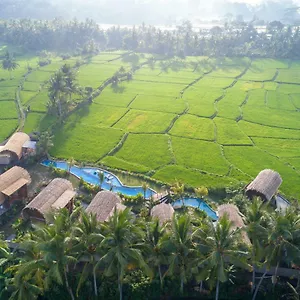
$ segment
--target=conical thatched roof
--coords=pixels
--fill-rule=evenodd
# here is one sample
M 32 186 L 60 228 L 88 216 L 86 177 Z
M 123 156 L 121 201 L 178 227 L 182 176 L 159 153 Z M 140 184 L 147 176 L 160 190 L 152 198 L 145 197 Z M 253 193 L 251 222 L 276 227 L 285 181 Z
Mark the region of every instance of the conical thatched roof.
M 151 214 L 152 218 L 158 218 L 160 224 L 163 224 L 168 221 L 172 219 L 174 213 L 174 209 L 173 208 L 170 204 L 162 203 L 161 204 L 154 206 L 151 210 Z
M 225 215 L 227 215 L 229 219 L 232 223 L 232 229 L 241 228 L 245 227 L 245 225 L 238 207 L 232 204 L 223 204 L 218 207 L 218 214 L 219 218 L 221 218 Z M 246 232 L 242 232 L 242 236 L 245 243 L 249 245 L 251 243 L 248 237 Z
M 16 155 L 18 159 L 20 159 L 22 155 L 22 148 L 25 142 L 30 141 L 30 137 L 25 133 L 21 132 L 16 132 L 10 137 L 6 144 L 2 147 L 1 148 L 0 153 L 6 152 L 7 151 L 12 153 Z
M 111 215 L 112 215 L 115 208 L 118 210 L 123 210 L 127 207 L 121 204 L 121 198 L 116 194 L 110 191 L 100 191 L 93 199 L 89 205 L 86 210 L 87 213 L 91 213 L 96 214 L 97 220 L 101 222 L 107 221 Z
M 278 190 L 282 182 L 282 179 L 278 172 L 268 169 L 264 169 L 266 170 L 261 171 L 257 176 L 246 188 L 246 194 L 251 197 L 251 196 L 255 195 L 260 196 L 265 200 L 269 201 L 276 193 Z
M 49 212 L 53 209 L 57 209 L 65 207 L 73 198 L 75 195 L 72 184 L 71 182 L 65 179 L 60 178 L 56 178 L 51 181 L 28 205 L 23 209 L 23 214 L 26 218 L 30 216 L 30 210 L 35 210 L 39 212 L 43 217 Z
M 0 191 L 1 193 L 7 195 L 5 196 L 9 196 L 26 184 L 30 184 L 31 182 L 31 178 L 28 172 L 24 169 L 20 167 L 16 166 L 15 166 L 10 169 L 4 173 L 0 175 Z

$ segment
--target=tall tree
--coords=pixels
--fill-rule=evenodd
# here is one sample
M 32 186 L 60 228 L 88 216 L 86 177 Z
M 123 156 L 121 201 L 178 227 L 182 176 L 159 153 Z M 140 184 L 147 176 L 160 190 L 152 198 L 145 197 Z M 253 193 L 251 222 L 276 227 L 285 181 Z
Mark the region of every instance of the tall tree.
M 198 265 L 207 278 L 211 287 L 216 286 L 216 294 L 215 299 L 219 300 L 219 293 L 220 283 L 228 281 L 229 270 L 229 266 L 235 266 L 250 269 L 246 261 L 248 257 L 248 253 L 240 250 L 240 229 L 233 230 L 231 222 L 226 215 L 220 219 L 216 225 L 211 222 L 209 222 L 204 226 L 195 232 L 195 238 L 197 241 L 198 250 L 204 256 L 198 261 Z
M 16 61 L 13 55 L 7 51 L 6 52 L 4 58 L 2 61 L 2 67 L 4 70 L 8 70 L 10 73 L 10 79 L 12 79 L 12 72 L 19 67 L 19 65 Z
M 116 275 L 118 279 L 119 300 L 123 300 L 123 283 L 124 277 L 131 263 L 132 264 L 137 267 L 139 266 L 150 274 L 150 270 L 144 260 L 141 249 L 143 238 L 143 232 L 139 227 L 134 224 L 132 215 L 129 209 L 124 210 L 119 212 L 115 210 L 113 215 L 107 223 L 103 224 L 103 233 L 105 237 L 101 243 L 101 247 L 103 247 L 105 254 L 100 259 L 94 268 L 104 267 L 104 274 L 107 276 L 111 276 Z

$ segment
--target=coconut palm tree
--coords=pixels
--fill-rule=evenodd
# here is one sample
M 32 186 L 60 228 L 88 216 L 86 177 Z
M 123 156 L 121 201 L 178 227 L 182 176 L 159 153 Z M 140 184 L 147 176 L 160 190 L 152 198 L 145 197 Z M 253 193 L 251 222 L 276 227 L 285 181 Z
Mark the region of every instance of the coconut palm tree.
M 149 249 L 149 253 L 146 254 L 148 258 L 147 261 L 149 266 L 151 266 L 155 269 L 154 272 L 157 270 L 159 275 L 161 287 L 163 286 L 163 281 L 164 277 L 161 266 L 167 262 L 168 252 L 166 248 L 166 242 L 170 236 L 167 234 L 166 227 L 167 225 L 160 226 L 158 218 L 156 219 L 146 225 L 146 234 L 145 241 L 146 245 Z
M 4 57 L 4 59 L 2 61 L 2 67 L 4 70 L 8 70 L 10 73 L 10 79 L 12 79 L 12 71 L 13 71 L 19 67 L 19 65 L 15 60 L 14 56 L 10 53 L 7 50 Z
M 202 198 L 208 195 L 208 189 L 206 187 L 200 186 L 202 187 L 195 188 L 194 191 L 197 197 Z
M 123 281 L 125 273 L 132 267 L 140 267 L 146 271 L 146 273 L 150 273 L 150 269 L 145 262 L 142 254 L 141 247 L 143 243 L 143 231 L 137 226 L 135 226 L 132 214 L 128 208 L 123 211 L 119 212 L 115 210 L 113 215 L 107 223 L 103 224 L 103 232 L 104 238 L 101 245 L 105 253 L 99 260 L 95 267 L 96 268 L 104 267 L 104 275 L 109 276 L 116 275 L 118 279 L 118 287 L 120 300 L 123 300 Z
M 196 252 L 194 246 L 191 233 L 192 231 L 192 226 L 190 217 L 187 215 L 174 215 L 172 222 L 172 228 L 171 235 L 166 245 L 166 249 L 170 252 L 170 256 L 169 267 L 166 274 L 173 276 L 178 276 L 180 280 L 180 293 L 183 294 L 184 284 L 190 276 L 191 272 L 191 269 L 194 264 L 196 256 Z
M 255 288 L 255 271 L 256 267 L 260 265 L 261 261 L 263 261 L 265 252 L 264 250 L 267 243 L 270 218 L 270 212 L 267 204 L 263 202 L 260 198 L 254 198 L 250 204 L 247 208 L 245 217 L 246 225 L 246 229 L 247 233 L 252 245 L 250 249 L 251 253 L 252 271 L 252 282 L 251 291 L 254 292 Z
M 183 201 L 183 205 L 184 203 L 183 197 L 184 195 L 184 184 L 179 181 L 176 181 L 172 187 L 170 188 L 171 192 L 176 196 L 174 197 L 177 197 Z
M 219 292 L 220 282 L 227 282 L 230 268 L 230 266 L 236 266 L 250 269 L 246 261 L 249 253 L 240 250 L 239 244 L 240 238 L 240 229 L 233 230 L 231 222 L 226 215 L 220 219 L 215 226 L 212 222 L 208 222 L 197 230 L 194 234 L 197 241 L 197 246 L 199 251 L 203 257 L 198 260 L 198 266 L 201 268 L 203 276 L 205 275 L 211 287 L 215 285 L 216 287 L 216 294 L 215 299 L 218 300 L 219 296 Z
M 70 157 L 67 163 L 68 167 L 68 172 L 70 175 L 71 168 L 75 165 L 76 161 L 72 156 L 71 159 Z
M 103 171 L 99 171 L 101 172 L 98 172 L 98 176 L 99 182 L 100 184 L 99 185 L 101 190 L 102 186 L 103 182 L 104 182 L 105 176 Z
M 37 154 L 42 156 L 45 155 L 48 157 L 49 157 L 49 150 L 54 146 L 53 141 L 53 137 L 48 131 L 44 131 L 46 132 L 41 133 L 38 140 L 37 145 Z
M 142 185 L 142 187 L 144 195 L 144 200 L 146 200 L 146 193 L 149 186 L 146 182 L 143 182 Z
M 271 266 L 276 266 L 275 273 L 272 278 L 272 281 L 275 286 L 276 282 L 276 278 L 278 269 L 281 262 L 284 262 L 289 265 L 296 264 L 300 264 L 300 217 L 295 211 L 287 210 L 285 214 L 277 214 L 272 216 L 270 224 L 268 236 L 267 245 L 265 249 L 266 253 L 265 266 L 267 270 Z M 261 284 L 266 274 L 266 271 L 261 278 L 256 288 L 252 299 L 255 300 Z
M 96 298 L 98 296 L 97 279 L 95 266 L 97 261 L 98 254 L 103 254 L 99 246 L 104 237 L 100 232 L 100 227 L 95 214 L 88 215 L 84 210 L 80 215 L 80 220 L 79 224 L 73 226 L 72 231 L 72 240 L 75 242 L 72 246 L 72 252 L 78 255 L 77 259 L 84 257 L 88 259 L 83 268 L 79 281 L 76 292 L 77 296 L 82 285 L 87 278 L 89 274 L 90 266 L 93 270 L 93 279 L 94 293 Z

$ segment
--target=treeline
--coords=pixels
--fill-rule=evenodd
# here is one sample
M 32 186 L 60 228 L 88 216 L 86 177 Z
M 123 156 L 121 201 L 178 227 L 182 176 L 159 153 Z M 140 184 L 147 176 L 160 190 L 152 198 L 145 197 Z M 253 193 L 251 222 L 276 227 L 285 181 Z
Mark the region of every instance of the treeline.
M 135 216 L 128 208 L 123 211 L 115 211 L 107 222 L 101 223 L 96 220 L 95 215 L 89 215 L 79 207 L 70 215 L 68 211 L 64 209 L 48 217 L 51 222 L 47 225 L 41 226 L 33 225 L 30 230 L 25 220 L 15 224 L 18 246 L 10 245 L 14 250 L 9 249 L 8 245 L 0 238 L 0 298 L 29 300 L 40 299 L 133 299 L 167 299 L 187 296 L 204 299 L 264 299 L 268 297 L 274 299 L 298 299 L 298 291 L 296 286 L 297 280 L 280 278 L 280 266 L 292 267 L 300 264 L 300 218 L 298 212 L 288 211 L 284 214 L 276 212 L 258 199 L 254 199 L 252 203 L 248 202 L 243 209 L 246 226 L 242 228 L 235 228 L 226 214 L 215 224 L 201 211 L 184 208 L 175 214 L 169 222 L 162 224 L 145 213 Z M 272 267 L 276 267 L 272 280 L 266 278 L 265 269 Z
M 190 55 L 195 56 L 230 56 L 269 57 L 298 59 L 300 55 L 300 36 L 298 27 L 286 27 L 281 23 L 277 21 L 270 23 L 265 32 L 259 32 L 251 23 L 227 24 L 224 28 L 214 27 L 209 30 L 194 32 L 190 22 L 185 22 L 174 31 L 163 30 L 150 26 L 141 26 L 128 29 L 113 27 L 105 31 L 93 20 L 82 22 L 76 20 L 70 21 L 64 21 L 57 19 L 50 21 L 36 21 L 24 19 L 20 20 L 2 21 L 0 25 L 1 42 L 23 47 L 26 51 L 40 51 L 44 50 L 60 52 L 68 52 L 72 54 L 95 53 L 102 50 L 119 49 L 150 53 L 161 55 L 186 57 Z

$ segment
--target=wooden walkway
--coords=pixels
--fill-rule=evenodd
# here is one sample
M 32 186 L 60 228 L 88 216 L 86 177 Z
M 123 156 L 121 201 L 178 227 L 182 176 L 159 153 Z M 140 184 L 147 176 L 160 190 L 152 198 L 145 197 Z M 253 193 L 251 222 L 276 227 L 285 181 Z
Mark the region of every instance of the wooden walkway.
M 164 191 L 166 192 L 160 193 L 158 193 L 153 196 L 152 197 L 153 200 L 162 203 L 160 202 L 165 202 L 167 199 L 169 195 L 168 192 Z

